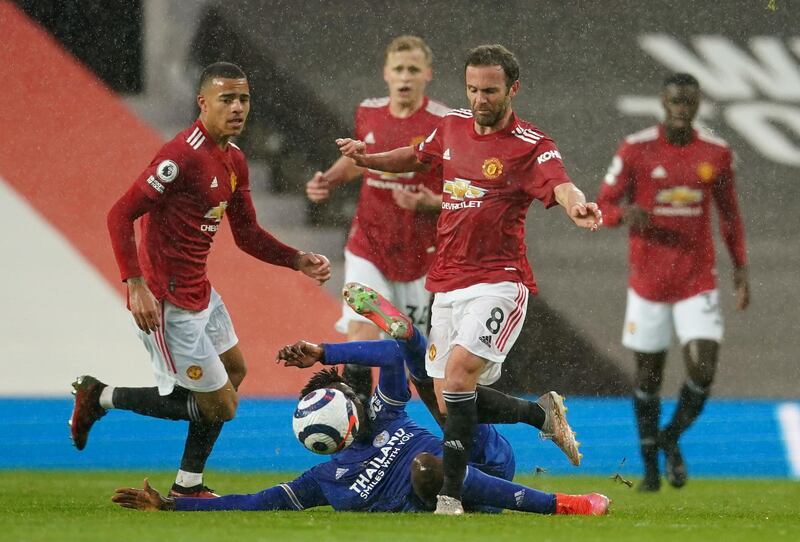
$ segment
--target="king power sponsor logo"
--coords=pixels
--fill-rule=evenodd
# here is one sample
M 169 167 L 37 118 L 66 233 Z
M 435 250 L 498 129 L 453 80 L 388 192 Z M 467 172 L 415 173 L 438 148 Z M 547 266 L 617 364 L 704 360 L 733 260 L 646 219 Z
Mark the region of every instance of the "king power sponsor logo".
M 698 126 L 707 128 L 724 123 L 737 133 L 757 152 L 765 158 L 779 164 L 800 167 L 800 36 L 783 39 L 772 36 L 755 36 L 748 39 L 747 46 L 741 46 L 728 37 L 717 35 L 697 35 L 685 41 L 665 34 L 643 34 L 636 39 L 642 50 L 671 71 L 690 73 L 698 79 L 705 99 L 701 104 L 697 119 Z M 660 120 L 663 112 L 659 96 L 624 95 L 617 98 L 617 108 L 621 113 L 631 116 L 652 116 Z

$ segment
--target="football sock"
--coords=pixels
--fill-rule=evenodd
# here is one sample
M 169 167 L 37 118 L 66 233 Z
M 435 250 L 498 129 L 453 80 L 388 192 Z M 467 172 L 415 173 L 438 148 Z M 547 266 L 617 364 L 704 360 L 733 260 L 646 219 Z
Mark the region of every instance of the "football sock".
M 159 395 L 158 387 L 140 388 L 130 388 L 116 387 L 113 392 L 113 403 L 117 409 L 128 410 L 142 415 L 164 419 L 177 420 L 201 420 L 202 416 L 193 394 L 187 389 L 176 386 L 171 394 L 164 396 Z
M 709 388 L 705 388 L 700 386 L 690 379 L 687 379 L 681 389 L 676 409 L 670 422 L 665 428 L 663 432 L 665 438 L 675 440 L 692 424 L 702 411 L 709 395 Z
M 651 395 L 644 392 L 640 389 L 635 389 L 633 398 L 634 410 L 638 427 L 640 446 L 642 455 L 646 469 L 657 468 L 657 454 L 658 450 L 656 440 L 658 429 L 658 423 L 660 415 L 660 397 L 657 395 Z
M 463 503 L 467 506 L 489 506 L 497 508 L 545 514 L 553 514 L 556 510 L 556 495 L 552 493 L 547 493 L 506 480 L 488 475 L 475 468 L 469 467 L 462 487 Z
M 182 463 L 181 469 L 177 472 L 175 484 L 184 488 L 190 488 L 196 486 L 202 485 L 203 481 L 203 477 L 202 470 L 198 471 L 185 471 Z
M 190 421 L 179 473 L 182 471 L 186 471 L 190 473 L 200 473 L 200 481 L 194 484 L 188 485 L 176 482 L 185 487 L 190 487 L 193 485 L 197 485 L 202 482 L 202 473 L 204 470 L 206 462 L 220 433 L 225 422 Z
M 466 470 L 466 466 L 477 422 L 477 416 L 475 400 L 476 391 L 454 392 L 444 391 L 443 395 L 447 408 L 447 418 L 444 426 L 443 461 L 444 480 L 439 494 L 460 499 L 462 486 Z
M 414 332 L 410 338 L 404 341 L 406 347 L 416 360 L 420 360 L 424 364 L 425 357 L 427 352 L 427 340 L 415 325 Z
M 478 423 L 513 424 L 521 422 L 541 429 L 545 420 L 545 413 L 543 409 L 538 403 L 521 399 L 511 396 L 489 387 L 478 385 L 477 390 L 476 408 Z
M 103 408 L 107 409 L 111 409 L 115 408 L 113 402 L 113 393 L 115 389 L 113 386 L 105 386 L 102 390 L 99 397 L 99 405 Z

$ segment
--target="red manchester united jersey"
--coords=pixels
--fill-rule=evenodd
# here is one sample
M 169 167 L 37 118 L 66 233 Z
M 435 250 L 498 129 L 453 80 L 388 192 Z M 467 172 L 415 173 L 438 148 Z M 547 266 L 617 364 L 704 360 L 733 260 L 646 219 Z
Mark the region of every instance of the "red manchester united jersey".
M 278 265 L 291 266 L 297 251 L 280 243 L 258 227 L 250 194 L 248 170 L 242 150 L 230 143 L 224 152 L 218 147 L 199 120 L 164 145 L 127 193 L 109 213 L 109 228 L 122 279 L 143 275 L 152 293 L 159 299 L 166 299 L 180 307 L 191 310 L 203 310 L 208 306 L 210 287 L 206 274 L 207 257 L 215 234 L 224 216 L 229 215 L 237 245 L 254 256 Z M 133 237 L 133 219 L 142 215 L 142 236 L 137 255 Z
M 711 200 L 715 202 L 720 217 L 721 231 L 736 266 L 744 266 L 746 261 L 743 227 L 736 196 L 731 152 L 725 142 L 695 129 L 691 143 L 683 146 L 671 145 L 665 138 L 662 126 L 654 126 L 626 138 L 620 146 L 601 187 L 598 202 L 607 226 L 619 226 L 622 216 L 621 201 L 639 206 L 649 212 L 649 224 L 641 231 L 630 231 L 630 286 L 643 298 L 659 302 L 675 302 L 715 288 L 715 256 L 711 228 Z
M 400 208 L 393 200 L 392 189 L 415 191 L 420 183 L 437 193 L 441 193 L 441 183 L 437 172 L 423 173 L 390 173 L 367 169 L 364 174 L 357 208 L 350 231 L 346 249 L 372 262 L 388 280 L 407 282 L 425 275 L 434 257 L 437 214 L 429 212 L 417 212 Z M 421 108 L 407 118 L 393 117 L 389 110 L 389 98 L 368 99 L 361 103 L 356 112 L 355 127 L 355 138 L 364 142 L 368 153 L 377 153 L 419 143 L 436 127 L 449 108 L 426 97 Z
M 433 132 L 415 150 L 418 158 L 425 163 L 441 164 L 443 181 L 443 202 L 438 224 L 436 257 L 428 275 L 426 287 L 433 292 L 443 292 L 463 288 L 477 283 L 520 282 L 536 294 L 534 277 L 526 255 L 525 234 L 525 220 L 528 208 L 534 199 L 539 200 L 547 207 L 555 205 L 554 187 L 569 181 L 560 154 L 552 140 L 532 125 L 513 116 L 506 129 L 482 136 L 474 132 L 472 111 L 464 109 L 450 112 Z

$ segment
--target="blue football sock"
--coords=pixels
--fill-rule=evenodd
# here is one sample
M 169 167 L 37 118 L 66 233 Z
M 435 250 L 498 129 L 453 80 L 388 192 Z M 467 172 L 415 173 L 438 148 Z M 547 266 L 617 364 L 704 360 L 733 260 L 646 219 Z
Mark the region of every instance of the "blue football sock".
M 542 492 L 538 490 L 486 474 L 472 467 L 468 467 L 467 474 L 462 487 L 462 501 L 465 506 L 484 506 L 544 514 L 554 514 L 556 509 L 556 494 Z
M 404 341 L 398 341 L 398 343 L 404 351 L 404 356 L 408 368 L 413 377 L 419 381 L 424 380 L 428 380 L 429 378 L 425 369 L 425 359 L 427 351 L 427 340 L 418 328 L 414 327 L 414 332 L 411 338 Z

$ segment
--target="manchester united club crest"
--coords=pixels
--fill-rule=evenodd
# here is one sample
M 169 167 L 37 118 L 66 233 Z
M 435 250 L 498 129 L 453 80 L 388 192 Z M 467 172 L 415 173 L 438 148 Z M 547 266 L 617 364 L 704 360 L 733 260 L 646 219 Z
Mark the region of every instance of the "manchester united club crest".
M 487 179 L 492 180 L 497 178 L 502 175 L 503 171 L 503 163 L 497 158 L 489 158 L 484 161 L 482 167 L 482 171 L 484 175 Z
M 203 368 L 197 365 L 193 365 L 187 368 L 186 373 L 187 377 L 193 380 L 197 380 L 201 379 L 203 375 Z
M 711 182 L 714 178 L 714 167 L 710 163 L 706 162 L 701 162 L 697 168 L 697 173 L 700 180 L 704 183 Z
M 237 184 L 237 177 L 235 173 L 231 172 L 230 177 L 230 181 L 231 191 L 234 192 L 236 188 Z
M 431 362 L 435 359 L 437 351 L 435 344 L 431 343 L 429 346 L 428 353 L 428 357 Z

